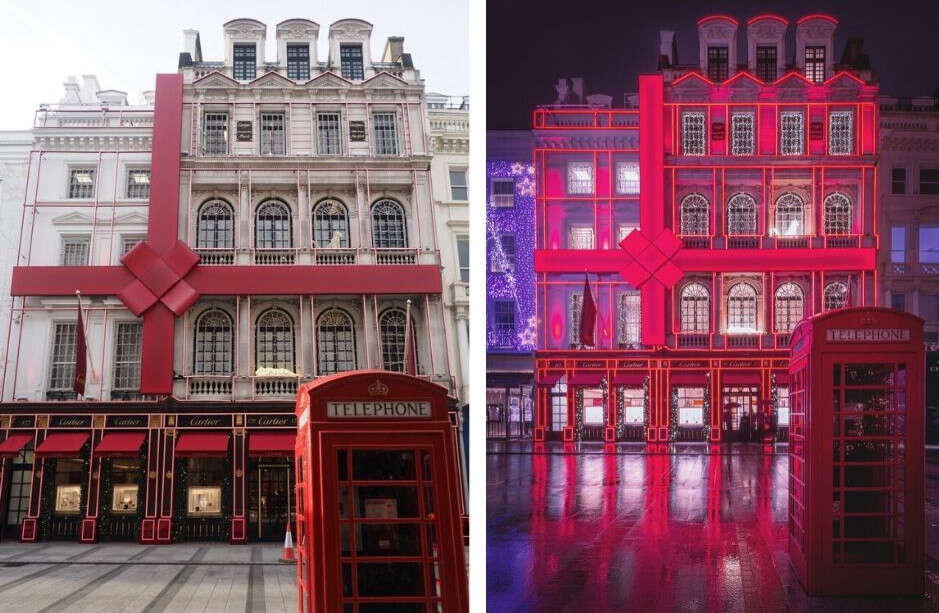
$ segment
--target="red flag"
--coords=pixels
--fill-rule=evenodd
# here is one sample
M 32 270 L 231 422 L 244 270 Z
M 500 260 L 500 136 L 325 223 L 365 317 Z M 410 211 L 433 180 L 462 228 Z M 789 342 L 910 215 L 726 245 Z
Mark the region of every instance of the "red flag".
M 585 281 L 581 314 L 579 338 L 581 344 L 591 346 L 595 345 L 594 334 L 597 312 L 596 307 L 591 291 L 588 279 L 585 274 Z
M 87 348 L 80 299 L 79 297 L 77 320 L 76 342 L 75 349 L 75 373 L 73 381 L 73 390 L 80 395 L 84 396 L 85 388 L 87 365 Z
M 411 318 L 410 314 L 411 300 L 407 299 L 406 305 L 405 340 L 405 373 L 414 376 L 418 375 L 416 361 L 414 332 L 411 326 Z

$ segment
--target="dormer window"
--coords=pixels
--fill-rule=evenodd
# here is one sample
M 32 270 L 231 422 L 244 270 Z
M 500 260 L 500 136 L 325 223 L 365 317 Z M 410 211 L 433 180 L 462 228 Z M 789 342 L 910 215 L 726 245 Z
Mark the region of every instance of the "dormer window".
M 805 46 L 805 75 L 807 79 L 816 83 L 822 83 L 825 79 L 825 46 Z
M 233 47 L 233 78 L 240 81 L 251 80 L 256 77 L 256 46 L 253 44 L 235 44 Z
M 287 74 L 288 78 L 296 80 L 308 80 L 310 77 L 309 44 L 292 44 L 286 46 L 287 66 Z
M 360 80 L 364 79 L 364 73 L 362 45 L 356 44 L 344 44 L 340 46 L 341 76 L 347 79 L 354 80 Z
M 776 80 L 777 76 L 777 46 L 757 46 L 756 51 L 756 74 L 757 78 L 765 82 L 772 82 Z
M 707 64 L 708 78 L 713 81 L 720 82 L 725 81 L 728 77 L 728 48 L 725 46 L 709 46 L 707 50 L 708 63 Z

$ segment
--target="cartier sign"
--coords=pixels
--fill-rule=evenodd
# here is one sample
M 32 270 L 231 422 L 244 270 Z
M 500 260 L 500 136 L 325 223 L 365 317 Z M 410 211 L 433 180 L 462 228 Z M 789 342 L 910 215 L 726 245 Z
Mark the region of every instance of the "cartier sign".
M 843 342 L 848 343 L 852 342 L 869 343 L 891 343 L 908 342 L 910 339 L 910 329 L 892 328 L 862 328 L 860 329 L 831 329 L 827 330 L 826 337 L 826 341 L 836 343 Z
M 143 415 L 135 416 L 120 415 L 118 416 L 108 416 L 106 420 L 107 427 L 114 428 L 130 427 L 137 428 L 146 428 L 148 425 L 148 421 L 147 416 Z
M 195 416 L 179 416 L 179 427 L 232 427 L 232 420 L 230 415 L 197 415 Z
M 293 415 L 251 415 L 247 416 L 246 423 L 247 427 L 292 427 L 296 425 L 296 417 Z
M 51 420 L 51 427 L 58 428 L 91 428 L 91 416 L 54 416 Z
M 390 400 L 386 401 L 335 401 L 327 403 L 327 417 L 332 418 L 426 418 L 432 416 L 431 403 L 427 401 L 409 401 L 405 400 L 399 401 Z

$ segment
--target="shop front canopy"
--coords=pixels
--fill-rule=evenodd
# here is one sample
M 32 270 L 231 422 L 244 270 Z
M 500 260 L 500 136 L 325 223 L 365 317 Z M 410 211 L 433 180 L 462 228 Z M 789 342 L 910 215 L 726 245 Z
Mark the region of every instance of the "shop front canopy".
M 250 434 L 248 450 L 249 455 L 254 457 L 263 456 L 285 456 L 292 457 L 295 452 L 295 446 L 296 434 L 293 430 L 284 432 L 254 432 Z
M 205 432 L 193 433 L 182 433 L 178 439 L 175 449 L 175 457 L 227 457 L 228 451 L 229 433 Z
M 95 454 L 100 456 L 121 457 L 132 457 L 138 454 L 145 438 L 145 434 L 141 432 L 117 432 L 105 434 L 101 440 L 95 448 Z
M 35 455 L 45 458 L 76 458 L 80 456 L 81 449 L 91 436 L 87 433 L 71 433 L 54 433 L 47 436 L 38 446 L 35 451 Z
M 13 434 L 0 443 L 0 458 L 12 458 L 19 454 L 19 453 L 33 438 L 32 434 Z

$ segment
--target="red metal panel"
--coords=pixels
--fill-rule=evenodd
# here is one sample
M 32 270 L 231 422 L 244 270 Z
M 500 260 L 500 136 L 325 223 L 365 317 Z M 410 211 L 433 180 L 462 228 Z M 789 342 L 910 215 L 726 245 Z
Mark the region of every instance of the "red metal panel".
M 78 457 L 82 447 L 88 440 L 90 436 L 88 433 L 62 432 L 49 434 L 44 441 L 38 445 L 35 451 L 35 456 L 62 458 L 71 458 Z
M 664 209 L 664 131 L 663 127 L 664 97 L 663 75 L 659 74 L 639 76 L 640 126 L 639 132 L 640 152 L 640 227 L 649 236 L 656 236 L 665 226 Z
M 148 224 L 148 244 L 160 254 L 167 254 L 177 240 L 182 120 L 183 74 L 158 74 L 156 80 L 151 168 L 150 210 Z
M 763 155 L 774 155 L 776 151 L 776 143 L 778 136 L 777 123 L 777 105 L 760 105 L 758 121 L 759 123 L 759 153 Z
M 198 266 L 186 278 L 201 295 L 233 295 L 359 294 L 441 293 L 442 287 L 439 265 L 414 265 L 404 266 L 382 265 L 351 265 L 347 266 Z
M 167 394 L 172 393 L 174 345 L 174 314 L 162 304 L 157 304 L 148 310 L 143 322 L 140 391 L 144 394 Z
M 71 267 L 55 266 L 40 266 L 20 267 L 13 267 L 11 286 L 11 295 L 18 296 L 41 295 L 74 295 L 76 288 L 81 289 L 82 295 L 115 295 L 122 288 L 134 281 L 133 275 L 125 268 L 121 266 Z

